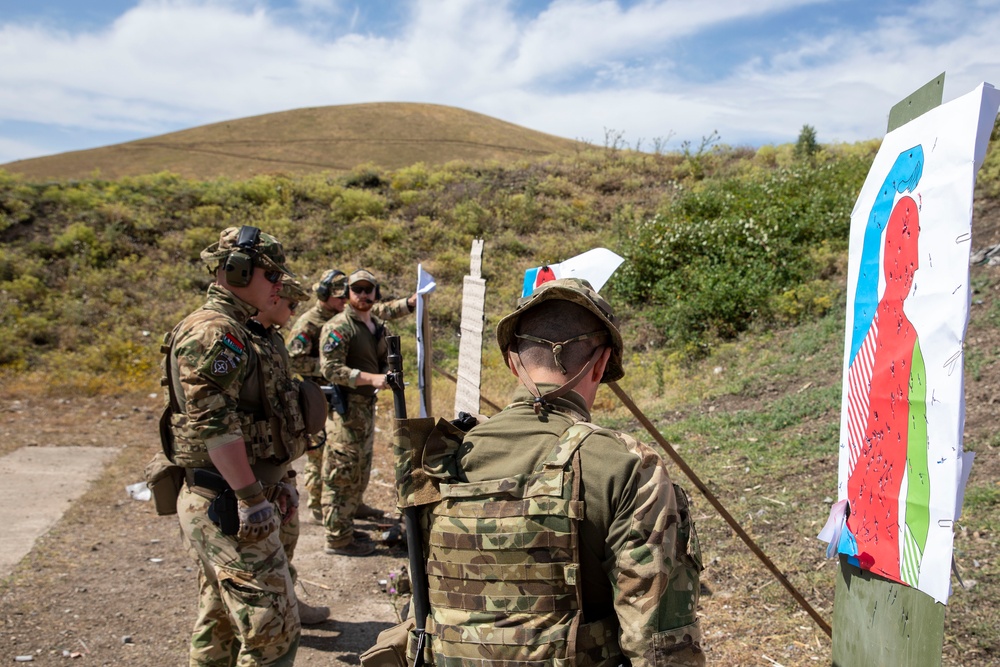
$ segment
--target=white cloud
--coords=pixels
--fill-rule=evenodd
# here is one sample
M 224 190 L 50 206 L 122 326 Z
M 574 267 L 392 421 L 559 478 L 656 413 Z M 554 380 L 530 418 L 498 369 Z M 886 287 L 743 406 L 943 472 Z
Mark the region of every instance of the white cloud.
M 1000 83 L 1000 54 L 993 45 L 1000 26 L 1000 0 L 983 0 L 959 12 L 946 0 L 928 0 L 891 19 L 872 19 L 869 29 L 829 29 L 820 21 L 814 31 L 784 34 L 785 51 L 748 55 L 729 74 L 721 73 L 709 83 L 681 79 L 676 42 L 695 39 L 704 31 L 748 19 L 769 20 L 786 10 L 824 3 L 822 11 L 836 13 L 841 5 L 830 0 L 695 0 L 645 1 L 625 8 L 610 0 L 556 0 L 535 16 L 515 16 L 510 3 L 473 0 L 412 0 L 393 13 L 393 20 L 406 22 L 389 35 L 349 32 L 358 22 L 357 4 L 333 0 L 298 0 L 298 24 L 289 12 L 230 0 L 145 0 L 99 31 L 70 33 L 36 25 L 0 23 L 0 118 L 73 128 L 128 130 L 148 136 L 220 120 L 294 108 L 375 101 L 421 101 L 458 106 L 554 134 L 602 143 L 605 127 L 625 132 L 628 140 L 670 136 L 695 141 L 717 129 L 726 143 L 793 140 L 803 123 L 815 125 L 822 141 L 849 141 L 881 135 L 889 106 L 943 70 L 948 70 L 946 96 L 957 97 L 984 79 Z M 316 14 L 335 29 L 317 30 Z

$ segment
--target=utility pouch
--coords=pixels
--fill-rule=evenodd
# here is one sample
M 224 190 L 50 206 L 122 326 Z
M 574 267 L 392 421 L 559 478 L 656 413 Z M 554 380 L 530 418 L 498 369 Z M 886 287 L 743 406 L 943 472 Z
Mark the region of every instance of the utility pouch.
M 412 617 L 403 622 L 379 633 L 375 644 L 360 656 L 360 660 L 363 667 L 408 667 L 406 656 L 406 649 L 410 633 L 415 627 L 415 622 Z
M 227 490 L 220 493 L 210 504 L 208 510 L 208 515 L 214 524 L 218 526 L 223 534 L 232 536 L 237 534 L 239 530 L 238 502 L 234 492 L 231 490 Z
M 177 513 L 177 499 L 183 483 L 185 474 L 183 468 L 174 464 L 161 452 L 157 452 L 144 469 L 144 474 L 154 502 L 155 511 L 159 515 L 172 515 Z
M 302 380 L 298 387 L 298 398 L 305 425 L 306 434 L 311 435 L 324 431 L 327 413 L 327 403 L 324 399 L 324 394 L 318 385 L 309 380 Z

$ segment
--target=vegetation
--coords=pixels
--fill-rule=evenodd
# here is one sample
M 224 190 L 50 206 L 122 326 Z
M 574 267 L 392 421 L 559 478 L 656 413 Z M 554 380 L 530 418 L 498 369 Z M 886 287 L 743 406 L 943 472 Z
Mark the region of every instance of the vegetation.
M 385 295 L 410 293 L 416 262 L 436 277 L 439 286 L 431 300 L 435 364 L 454 372 L 462 282 L 472 239 L 486 239 L 487 333 L 519 295 L 523 270 L 605 245 L 628 260 L 605 289 L 625 322 L 627 389 L 742 524 L 824 616 L 831 616 L 834 572 L 815 537 L 835 495 L 847 234 L 850 212 L 878 142 L 821 146 L 806 125 L 796 144 L 752 149 L 720 145 L 715 133 L 674 153 L 631 151 L 612 130 L 604 147 L 517 161 L 414 162 L 391 170 L 369 162 L 347 171 L 193 181 L 173 174 L 42 182 L 0 171 L 0 380 L 13 396 L 19 388 L 56 395 L 156 390 L 160 336 L 201 300 L 210 279 L 198 256 L 225 225 L 255 224 L 281 238 L 302 281 L 309 284 L 328 268 L 368 268 L 384 279 Z M 1000 282 L 987 266 L 973 269 L 972 341 L 966 357 L 968 413 L 966 448 L 978 453 L 955 543 L 956 563 L 969 585 L 953 594 L 947 616 L 945 664 L 993 665 L 1000 654 L 996 545 L 998 493 L 994 451 L 1000 444 L 991 420 L 999 355 Z M 828 643 L 701 498 L 694 499 L 712 594 L 703 597 L 713 655 L 731 656 L 730 664 L 757 664 L 761 645 L 786 664 L 813 664 Z M 483 396 L 501 405 L 512 380 L 493 345 L 486 344 L 483 359 Z M 602 421 L 648 440 L 625 407 L 603 390 L 594 406 Z M 1000 197 L 1000 153 L 993 150 L 979 174 L 977 198 L 984 203 Z M 434 382 L 435 403 L 448 406 L 451 384 Z M 754 634 L 763 607 L 771 635 Z M 413 364 L 412 347 L 403 354 Z
M 439 280 L 433 308 L 441 366 L 454 364 L 462 283 L 473 238 L 487 239 L 483 273 L 489 283 L 488 325 L 515 301 L 524 269 L 564 259 L 596 246 L 610 247 L 628 260 L 606 289 L 619 307 L 639 350 L 657 349 L 681 359 L 694 359 L 744 331 L 815 320 L 841 301 L 850 210 L 877 146 L 876 142 L 821 147 L 804 160 L 792 145 L 751 149 L 714 145 L 715 134 L 677 154 L 645 154 L 613 147 L 519 162 L 453 162 L 441 167 L 418 163 L 392 171 L 367 163 L 344 174 L 274 175 L 238 180 L 193 181 L 168 173 L 108 180 L 98 178 L 37 183 L 0 170 L 0 372 L 58 377 L 68 389 L 98 392 L 106 388 L 143 385 L 155 377 L 160 336 L 199 301 L 210 279 L 198 256 L 225 225 L 254 224 L 282 239 L 299 278 L 308 284 L 328 266 L 369 268 L 386 281 L 388 293 L 408 294 L 417 262 Z M 990 154 L 981 188 L 996 188 L 996 158 Z

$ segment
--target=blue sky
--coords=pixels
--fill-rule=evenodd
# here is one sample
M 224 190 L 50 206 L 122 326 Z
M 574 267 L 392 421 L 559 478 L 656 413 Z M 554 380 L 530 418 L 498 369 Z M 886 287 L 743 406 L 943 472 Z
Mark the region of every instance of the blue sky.
M 1000 87 L 1000 0 L 469 0 L 0 0 L 0 162 L 101 146 L 230 119 L 305 107 L 384 101 L 427 102 L 465 108 L 537 130 L 601 145 L 614 133 L 649 150 L 656 139 L 672 148 L 717 132 L 723 144 L 755 146 L 794 141 L 804 123 L 814 126 L 821 142 L 853 141 L 882 136 L 891 105 L 945 70 L 945 102 L 986 81 Z

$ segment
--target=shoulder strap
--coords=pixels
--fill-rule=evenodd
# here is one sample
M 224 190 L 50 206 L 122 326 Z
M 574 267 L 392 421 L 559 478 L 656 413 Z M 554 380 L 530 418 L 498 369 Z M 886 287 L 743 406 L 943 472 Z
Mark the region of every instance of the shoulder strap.
M 174 392 L 172 362 L 172 353 L 173 345 L 177 330 L 180 326 L 180 322 L 165 336 L 163 344 L 161 346 L 160 351 L 164 356 L 164 369 L 165 375 L 164 382 L 167 388 L 169 404 L 172 411 L 176 413 L 180 412 L 180 406 L 178 401 Z
M 164 377 L 161 382 L 166 386 L 168 401 L 162 412 L 159 422 L 159 429 L 162 451 L 169 461 L 174 462 L 173 449 L 173 433 L 171 429 L 171 416 L 181 412 L 180 406 L 174 391 L 172 365 L 172 349 L 176 333 L 180 323 L 166 335 L 160 349 L 161 353 L 164 354 Z

